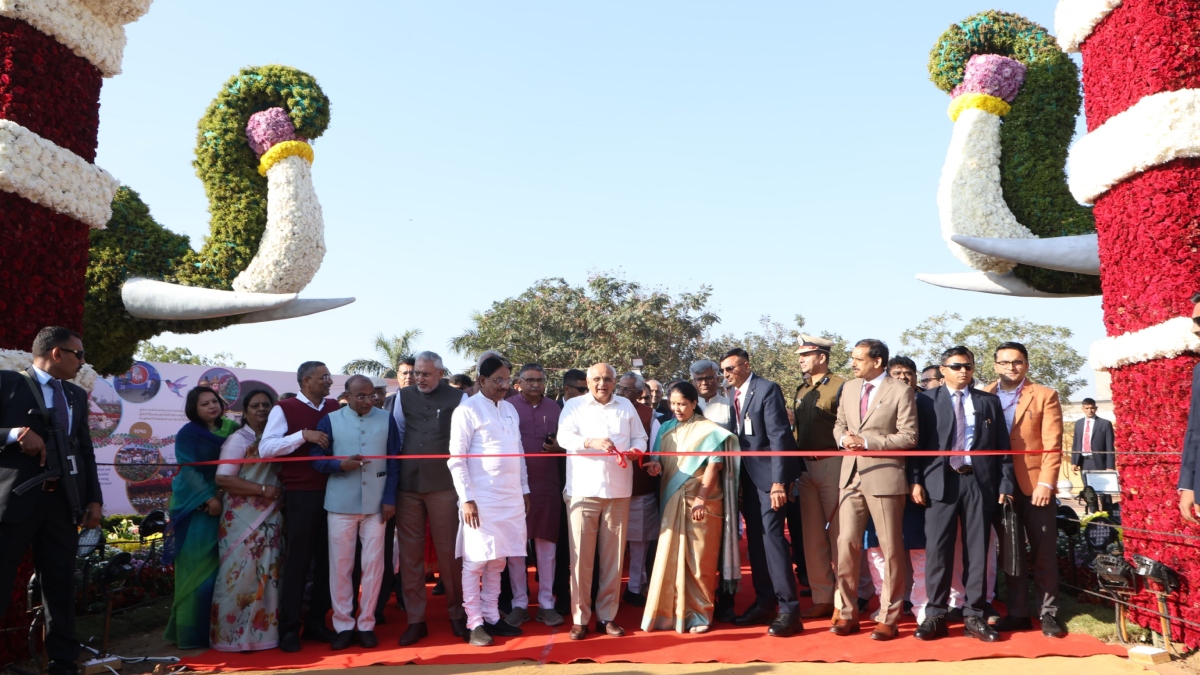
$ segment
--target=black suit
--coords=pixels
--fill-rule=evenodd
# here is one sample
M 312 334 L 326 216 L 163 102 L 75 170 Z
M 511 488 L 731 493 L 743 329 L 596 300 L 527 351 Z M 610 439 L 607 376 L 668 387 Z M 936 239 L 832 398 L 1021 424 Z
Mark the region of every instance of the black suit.
M 1085 471 L 1100 470 L 1115 470 L 1114 435 L 1113 424 L 1108 420 L 1097 416 L 1092 419 L 1091 452 L 1091 456 L 1084 456 L 1082 446 L 1087 418 L 1081 418 L 1075 422 L 1071 464 Z M 1189 429 L 1192 422 L 1189 416 Z
M 771 508 L 769 493 L 774 482 L 786 486 L 800 475 L 801 465 L 799 457 L 747 457 L 742 457 L 740 478 L 749 555 L 757 603 L 767 607 L 777 604 L 780 613 L 798 614 L 796 584 L 788 542 L 784 533 L 786 509 L 776 511 Z M 796 450 L 796 444 L 790 428 L 785 400 L 779 385 L 752 374 L 744 400 L 739 396 L 736 407 L 732 405 L 734 398 L 730 396 L 741 450 Z
M 1193 370 L 1192 395 L 1188 418 L 1187 429 L 1183 444 L 1179 481 L 1177 487 L 1181 490 L 1192 490 L 1200 493 L 1200 363 Z
M 37 458 L 24 455 L 17 443 L 7 444 L 10 429 L 27 426 L 45 440 L 49 451 L 51 441 L 33 393 L 21 373 L 0 370 L 0 443 L 4 444 L 0 454 L 0 588 L 6 589 L 0 596 L 0 615 L 7 611 L 18 568 L 27 549 L 32 546 L 35 569 L 40 578 L 47 631 L 46 648 L 50 661 L 49 671 L 52 675 L 77 672 L 75 661 L 80 652 L 74 624 L 74 564 L 78 539 L 76 518 L 65 495 L 71 481 L 77 486 L 80 507 L 103 502 L 88 424 L 87 392 L 68 381 L 62 384 L 70 413 L 70 428 L 68 438 L 74 441 L 77 474 L 42 484 L 51 490 L 35 487 L 22 495 L 16 495 L 13 489 L 44 472 Z M 45 401 L 47 408 L 54 408 L 51 398 Z
M 956 536 L 961 522 L 963 545 L 965 604 L 964 615 L 982 617 L 986 606 L 986 582 L 987 550 L 992 518 L 999 504 L 999 494 L 1014 494 L 1016 483 L 1011 455 L 994 455 L 971 457 L 970 473 L 961 473 L 950 466 L 950 455 L 940 455 L 908 462 L 909 482 L 924 485 L 929 501 L 929 509 L 926 515 L 928 616 L 945 616 L 948 607 Z M 968 391 L 974 411 L 974 435 L 969 444 L 971 450 L 1010 450 L 1009 435 L 999 397 L 970 387 Z M 944 386 L 921 394 L 933 401 L 936 434 L 934 450 L 955 450 L 956 427 L 954 404 L 950 389 Z

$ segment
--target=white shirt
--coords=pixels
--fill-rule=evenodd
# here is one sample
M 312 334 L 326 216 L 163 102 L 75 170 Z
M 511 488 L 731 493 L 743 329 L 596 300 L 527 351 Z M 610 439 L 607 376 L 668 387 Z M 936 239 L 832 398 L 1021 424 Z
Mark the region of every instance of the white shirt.
M 261 458 L 265 458 L 288 455 L 304 444 L 303 429 L 290 435 L 286 435 L 288 425 L 283 408 L 277 405 L 270 410 L 267 423 L 259 443 L 259 454 Z M 321 410 L 320 405 L 316 405 L 302 393 L 298 393 L 296 398 L 306 405 L 315 410 Z
M 1015 411 L 1017 406 L 1018 398 L 1025 380 L 1024 379 L 1011 391 L 1005 391 L 1002 386 L 997 386 L 996 393 L 1000 400 L 1007 428 L 1011 433 L 1015 420 Z
M 975 427 L 975 411 L 969 387 L 961 390 L 965 394 L 963 400 L 964 414 L 966 422 L 965 441 L 965 448 L 952 448 L 958 450 L 970 450 L 973 442 Z M 950 458 L 950 464 L 953 469 L 961 466 L 969 466 L 973 463 L 969 456 L 952 456 Z M 954 395 L 960 390 L 956 390 L 948 384 L 943 384 L 951 396 L 951 403 L 952 409 L 957 405 Z
M 566 403 L 560 416 L 557 440 L 568 454 L 564 493 L 571 497 L 587 497 L 611 499 L 631 497 L 632 491 L 632 467 L 628 462 L 624 468 L 619 466 L 615 455 L 584 448 L 585 439 L 609 438 L 620 452 L 626 452 L 632 449 L 647 450 L 649 439 L 631 402 L 623 397 L 614 395 L 608 404 L 602 404 L 589 393 L 574 398 Z
M 523 452 L 517 410 L 507 401 L 494 402 L 478 392 L 454 409 L 451 422 L 449 452 L 451 456 L 447 461 L 460 501 L 477 501 L 481 492 L 488 493 L 490 487 L 500 481 L 504 484 L 496 492 L 510 491 L 517 486 L 512 479 L 519 475 L 519 494 L 529 494 L 528 476 L 524 459 L 520 457 L 501 457 L 467 460 L 466 455 L 519 454 Z
M 720 395 L 714 395 L 711 399 L 705 400 L 702 396 L 698 398 L 698 405 L 705 418 L 719 425 L 724 426 L 728 424 L 732 416 L 732 407 L 729 399 Z
M 32 365 L 33 372 L 36 378 L 40 384 L 45 405 L 48 412 L 54 410 L 54 395 L 53 390 L 49 383 L 54 378 L 48 373 Z M 5 444 L 17 443 L 20 427 L 9 430 Z M 67 435 L 69 436 L 74 422 L 71 408 L 68 402 L 68 424 Z M 65 386 L 64 388 L 64 398 L 65 396 Z

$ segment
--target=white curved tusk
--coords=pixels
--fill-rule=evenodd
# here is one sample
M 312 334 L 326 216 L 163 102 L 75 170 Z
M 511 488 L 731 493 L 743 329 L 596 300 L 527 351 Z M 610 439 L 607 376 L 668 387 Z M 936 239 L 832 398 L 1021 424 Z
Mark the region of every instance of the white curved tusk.
M 130 278 L 123 284 L 121 292 L 126 311 L 133 317 L 144 319 L 179 320 L 193 320 L 222 317 L 272 309 L 293 302 L 297 297 L 296 293 L 273 294 L 245 293 L 179 285 L 145 278 Z
M 1081 294 L 1055 294 L 1037 290 L 1020 280 L 1011 273 L 978 272 L 972 273 L 938 274 L 917 274 L 915 278 L 926 283 L 945 288 L 1019 297 L 1046 298 L 1087 297 Z
M 318 271 L 326 251 L 323 235 L 324 231 L 322 211 L 314 189 L 310 164 L 304 157 L 293 155 L 278 161 L 268 170 L 267 223 L 256 254 L 247 267 L 234 279 L 232 286 L 235 291 L 262 293 L 297 293 L 304 289 Z
M 244 315 L 239 323 L 244 324 L 282 320 L 301 317 L 337 308 L 354 302 L 356 298 L 319 299 L 298 299 L 285 305 L 276 308 L 252 312 Z
M 1018 263 L 1047 269 L 1098 276 L 1100 268 L 1098 249 L 1098 234 L 1083 235 L 1030 239 L 991 238 L 952 235 L 951 240 L 969 250 Z

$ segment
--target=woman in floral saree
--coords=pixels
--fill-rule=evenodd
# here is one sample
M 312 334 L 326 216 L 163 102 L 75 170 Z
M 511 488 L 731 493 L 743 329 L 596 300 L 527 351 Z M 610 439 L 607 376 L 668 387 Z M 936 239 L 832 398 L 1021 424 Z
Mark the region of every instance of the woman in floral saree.
M 215 483 L 216 465 L 204 466 L 183 466 L 173 479 L 170 506 L 171 521 L 165 539 L 163 563 L 174 564 L 175 582 L 174 599 L 164 638 L 182 649 L 209 648 L 209 631 L 214 581 L 218 566 L 217 547 L 217 518 L 222 508 L 221 494 Z M 224 417 L 225 402 L 209 387 L 197 387 L 189 391 L 185 405 L 185 413 L 190 421 L 176 434 L 175 447 L 176 460 L 181 464 L 219 459 L 222 442 L 238 428 L 235 422 Z
M 270 649 L 278 646 L 280 567 L 282 515 L 279 508 L 282 491 L 276 463 L 221 464 L 217 470 L 216 483 L 225 490 L 224 511 L 219 520 L 219 564 L 212 604 L 211 643 L 214 649 L 222 651 L 244 651 Z M 274 402 L 270 393 L 258 388 L 243 397 L 243 426 L 226 440 L 221 450 L 221 459 L 237 460 L 259 458 L 258 445 Z
M 718 565 L 725 583 L 735 585 L 740 577 L 736 508 L 725 509 L 726 500 L 736 505 L 739 467 L 737 458 L 700 454 L 687 456 L 653 456 L 645 467 L 652 475 L 663 474 L 660 501 L 662 513 L 661 530 L 642 623 L 642 630 L 675 630 L 679 632 L 704 633 L 712 622 L 718 579 Z M 690 383 L 682 382 L 670 387 L 669 402 L 674 417 L 662 425 L 653 447 L 655 453 L 685 452 L 706 453 L 738 450 L 740 446 L 735 436 L 717 424 L 704 418 L 697 408 L 698 392 Z

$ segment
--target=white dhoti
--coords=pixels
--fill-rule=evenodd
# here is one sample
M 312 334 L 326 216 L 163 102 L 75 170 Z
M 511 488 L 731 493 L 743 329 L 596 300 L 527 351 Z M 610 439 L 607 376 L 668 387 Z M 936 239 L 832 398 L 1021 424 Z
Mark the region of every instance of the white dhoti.
M 328 530 L 329 570 L 334 631 L 341 632 L 349 630 L 372 631 L 375 626 L 375 610 L 381 586 L 384 567 L 383 547 L 385 526 L 379 514 L 342 514 L 329 512 L 327 516 Z M 362 544 L 359 606 L 357 618 L 352 616 L 354 600 L 357 589 L 353 586 L 353 575 L 357 542 Z
M 506 558 L 483 561 L 464 561 L 462 577 L 463 581 L 463 605 L 467 618 L 467 627 L 472 630 L 485 622 L 493 624 L 499 622 L 498 600 L 500 592 L 500 577 L 506 563 Z

